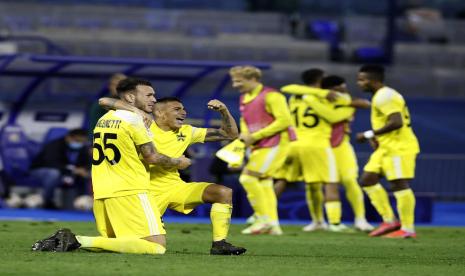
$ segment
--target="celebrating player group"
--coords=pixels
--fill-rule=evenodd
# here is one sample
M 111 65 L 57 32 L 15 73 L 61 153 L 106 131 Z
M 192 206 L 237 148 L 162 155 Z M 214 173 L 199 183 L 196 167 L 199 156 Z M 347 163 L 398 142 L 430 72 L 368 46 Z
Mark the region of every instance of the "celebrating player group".
M 302 73 L 303 85 L 293 84 L 276 89 L 261 84 L 262 71 L 254 66 L 237 66 L 230 69 L 232 87 L 240 92 L 240 132 L 226 105 L 218 100 L 210 100 L 205 107 L 219 113 L 222 118 L 220 128 L 198 128 L 185 123 L 186 111 L 181 100 L 174 98 L 155 99 L 155 91 L 149 81 L 129 77 L 120 81 L 117 86 L 118 98 L 102 98 L 98 102 L 109 111 L 99 120 L 94 130 L 93 141 L 92 179 L 94 195 L 94 214 L 99 237 L 76 235 L 68 229 L 61 229 L 50 236 L 35 243 L 32 250 L 64 252 L 79 249 L 127 253 L 164 254 L 167 247 L 162 216 L 168 208 L 186 214 L 190 213 L 197 205 L 211 203 L 212 243 L 210 255 L 240 255 L 246 252 L 245 248 L 227 242 L 232 210 L 232 190 L 222 185 L 204 182 L 184 182 L 177 171 L 187 168 L 192 161 L 183 155 L 191 144 L 215 141 L 232 141 L 244 144 L 245 164 L 230 161 L 236 153 L 217 155 L 234 166 L 242 166 L 239 181 L 247 193 L 247 197 L 254 212 L 247 221 L 251 224 L 240 232 L 246 235 L 283 235 L 278 216 L 278 198 L 289 182 L 305 181 L 306 198 L 312 221 L 302 229 L 308 232 L 322 230 L 337 232 L 366 231 L 371 236 L 381 236 L 391 238 L 415 238 L 414 219 L 415 198 L 408 182 L 414 178 L 415 160 L 419 150 L 418 142 L 411 128 L 409 111 L 401 94 L 384 84 L 384 68 L 376 65 L 361 66 L 356 81 L 362 90 L 374 94 L 371 101 L 351 97 L 342 77 L 328 74 L 319 69 L 309 69 Z M 359 142 L 369 142 L 374 150 L 359 179 L 357 161 L 350 140 L 350 122 L 355 119 L 356 109 L 371 108 L 371 129 L 355 135 Z M 341 223 L 342 210 L 338 190 L 342 184 L 355 215 L 354 229 Z M 376 229 L 366 221 L 363 191 L 367 194 L 372 204 L 383 219 L 383 223 Z M 399 218 L 395 217 L 385 189 L 378 181 L 384 176 L 390 183 L 396 199 Z

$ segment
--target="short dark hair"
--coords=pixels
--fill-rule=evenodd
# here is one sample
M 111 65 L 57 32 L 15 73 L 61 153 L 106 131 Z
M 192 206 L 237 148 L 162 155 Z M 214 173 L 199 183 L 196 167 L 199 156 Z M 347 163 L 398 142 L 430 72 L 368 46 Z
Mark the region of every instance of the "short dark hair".
M 321 88 L 326 89 L 330 89 L 336 86 L 343 85 L 341 84 L 345 83 L 345 79 L 339 76 L 335 75 L 329 75 L 331 76 L 324 77 L 322 80 L 321 84 Z
M 67 134 L 67 136 L 87 136 L 88 134 L 88 133 L 85 129 L 78 128 L 70 130 Z
M 301 74 L 301 78 L 304 84 L 308 85 L 312 85 L 317 83 L 318 81 L 322 79 L 324 75 L 324 71 L 320 69 L 316 68 L 312 68 L 305 71 Z
M 138 85 L 143 85 L 152 87 L 152 85 L 148 80 L 129 77 L 119 81 L 119 82 L 116 88 L 118 95 L 120 95 L 124 93 L 134 91 Z
M 163 103 L 173 102 L 177 102 L 182 103 L 182 102 L 179 98 L 175 97 L 162 97 L 164 98 L 157 99 L 157 100 L 156 104 Z
M 379 65 L 364 65 L 360 68 L 359 72 L 362 72 L 368 74 L 368 78 L 372 79 L 370 80 L 375 80 L 381 82 L 385 81 L 384 80 L 384 74 L 385 70 L 383 66 Z

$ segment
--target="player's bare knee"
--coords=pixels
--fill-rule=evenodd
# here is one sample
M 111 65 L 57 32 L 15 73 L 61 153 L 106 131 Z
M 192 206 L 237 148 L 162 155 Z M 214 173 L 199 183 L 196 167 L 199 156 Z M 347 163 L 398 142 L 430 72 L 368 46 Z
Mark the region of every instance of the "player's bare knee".
M 154 236 L 149 236 L 142 239 L 149 241 L 150 242 L 151 242 L 159 244 L 166 248 L 166 236 L 164 235 L 152 235 Z
M 403 190 L 408 189 L 410 188 L 408 180 L 404 179 L 398 179 L 400 180 L 396 180 L 390 181 L 391 186 L 391 190 L 394 192 Z
M 209 203 L 220 203 L 231 204 L 232 202 L 232 191 L 230 188 L 220 185 L 216 184 L 212 184 L 207 187 L 204 191 L 202 198 L 204 202 Z
M 326 202 L 333 201 L 339 201 L 339 185 L 335 183 L 329 183 L 325 185 L 325 200 Z
M 233 192 L 232 189 L 229 188 L 224 186 L 218 185 L 219 187 L 219 193 L 218 203 L 232 204 L 232 196 Z

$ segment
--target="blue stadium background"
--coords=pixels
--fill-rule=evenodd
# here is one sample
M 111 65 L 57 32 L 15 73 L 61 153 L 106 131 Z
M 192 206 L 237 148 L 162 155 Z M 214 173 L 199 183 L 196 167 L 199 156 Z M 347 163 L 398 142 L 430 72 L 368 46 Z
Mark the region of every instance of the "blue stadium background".
M 465 2 L 452 0 L 406 1 L 321 1 L 317 0 L 285 1 L 190 1 L 186 0 L 144 1 L 71 1 L 51 1 L 0 1 L 0 113 L 2 168 L 8 174 L 14 166 L 22 167 L 42 143 L 51 128 L 70 128 L 86 126 L 87 107 L 101 95 L 107 79 L 112 73 L 125 72 L 152 79 L 159 96 L 177 95 L 181 97 L 194 124 L 201 126 L 216 125 L 215 117 L 204 108 L 206 103 L 212 96 L 227 102 L 235 117 L 239 118 L 237 93 L 230 88 L 226 69 L 233 64 L 256 64 L 264 68 L 264 82 L 274 87 L 299 82 L 299 72 L 310 67 L 321 67 L 329 73 L 344 75 L 353 94 L 366 97 L 355 86 L 355 76 L 361 62 L 381 62 L 387 65 L 387 83 L 400 91 L 406 98 L 411 110 L 413 127 L 420 141 L 422 152 L 418 159 L 417 175 L 412 185 L 422 200 L 416 211 L 426 210 L 425 222 L 434 201 L 452 200 L 461 201 L 465 199 L 465 91 Z M 405 11 L 413 7 L 429 7 L 441 12 L 444 18 L 434 34 L 408 33 Z M 301 185 L 296 185 L 287 192 L 281 202 L 281 214 L 287 218 L 306 218 Z M 191 170 L 193 180 L 214 180 L 207 168 L 219 144 L 196 148 L 198 159 Z M 235 188 L 236 216 L 244 216 L 250 211 L 235 175 L 225 177 L 225 184 Z M 353 133 L 369 128 L 369 113 L 361 110 L 353 125 Z M 24 135 L 16 145 L 6 139 L 6 127 L 13 125 L 21 127 L 8 130 Z M 362 166 L 371 152 L 367 146 L 354 144 Z M 5 156 L 5 147 L 20 150 L 11 156 Z M 200 208 L 196 215 L 205 216 L 208 209 Z M 346 211 L 345 219 L 350 218 L 350 211 Z M 24 155 L 18 154 L 23 149 L 28 150 Z

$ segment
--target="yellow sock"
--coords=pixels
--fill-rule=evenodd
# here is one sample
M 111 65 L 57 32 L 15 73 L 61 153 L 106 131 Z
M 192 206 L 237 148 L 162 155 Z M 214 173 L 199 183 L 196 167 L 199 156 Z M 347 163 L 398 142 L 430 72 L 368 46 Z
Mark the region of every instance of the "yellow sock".
M 414 232 L 414 212 L 416 200 L 413 192 L 410 188 L 399 191 L 393 193 L 396 198 L 397 204 L 397 209 L 402 227 L 402 231 L 403 230 L 410 232 Z
M 365 219 L 365 208 L 364 203 L 363 192 L 356 179 L 354 178 L 351 178 L 347 179 L 343 179 L 342 183 L 345 188 L 346 192 L 346 197 L 350 203 L 353 211 L 354 213 L 355 219 Z
M 277 199 L 276 194 L 274 190 L 273 181 L 272 179 L 263 179 L 260 181 L 260 185 L 264 194 L 265 198 L 266 205 L 265 206 L 266 213 L 270 220 L 272 224 L 277 225 L 279 224 L 277 205 Z
M 81 248 L 88 249 L 101 249 L 107 251 L 123 253 L 146 254 L 165 254 L 166 248 L 159 244 L 138 238 L 116 238 L 96 237 L 76 236 L 77 240 L 81 244 Z
M 363 188 L 369 197 L 372 204 L 380 215 L 382 216 L 384 222 L 391 222 L 395 220 L 394 214 L 391 206 L 389 201 L 388 194 L 379 182 L 378 184 L 371 186 L 365 187 Z
M 320 183 L 315 183 L 311 184 L 307 184 L 305 185 L 306 197 L 307 206 L 308 206 L 310 214 L 312 221 L 317 222 L 323 222 L 324 220 L 323 207 L 324 196 L 322 190 L 322 184 Z
M 266 199 L 262 188 L 261 187 L 259 179 L 255 177 L 243 174 L 242 173 L 238 180 L 242 185 L 246 191 L 248 200 L 252 207 L 256 216 L 260 218 L 266 216 L 266 212 L 265 208 L 266 204 Z
M 341 202 L 339 201 L 333 201 L 329 202 L 326 202 L 325 204 L 325 208 L 329 224 L 340 224 L 341 222 L 341 217 L 342 213 L 341 208 Z
M 212 224 L 213 241 L 219 241 L 227 238 L 228 233 L 231 219 L 232 208 L 232 204 L 213 203 L 211 209 L 210 216 Z

